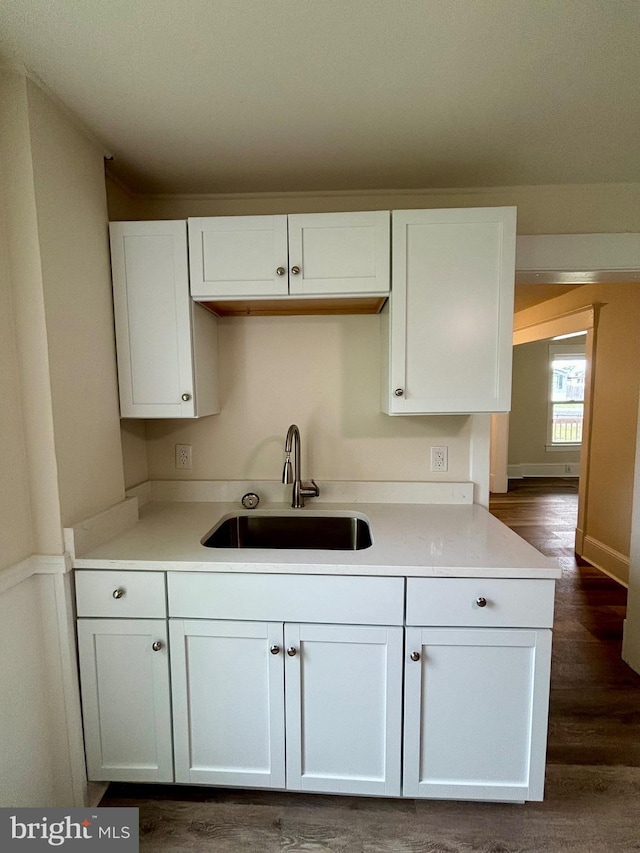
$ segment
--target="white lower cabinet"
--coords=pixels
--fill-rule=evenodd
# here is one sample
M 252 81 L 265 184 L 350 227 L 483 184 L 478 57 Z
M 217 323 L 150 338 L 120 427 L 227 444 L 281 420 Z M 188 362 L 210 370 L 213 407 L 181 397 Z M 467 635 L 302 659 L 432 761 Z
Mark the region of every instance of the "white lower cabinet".
M 78 643 L 88 779 L 95 781 L 172 782 L 173 778 L 169 668 L 165 619 L 83 619 L 78 619 Z
M 287 787 L 293 790 L 354 794 L 400 796 L 402 663 L 403 629 L 399 627 L 285 624 Z
M 283 627 L 279 623 L 172 619 L 170 624 L 176 782 L 254 787 L 285 788 Z
M 410 627 L 406 629 L 404 759 L 403 794 L 410 797 L 512 801 L 541 800 L 543 794 L 549 688 L 551 630 L 471 628 L 432 628 Z
M 90 571 L 76 572 L 79 654 L 88 777 L 92 781 L 172 782 L 345 794 L 508 801 L 542 800 L 544 782 L 553 610 L 553 580 L 478 578 L 409 578 L 219 573 Z
M 402 627 L 328 625 L 171 619 L 170 623 L 176 780 L 180 782 L 356 794 L 400 796 L 402 647 Z

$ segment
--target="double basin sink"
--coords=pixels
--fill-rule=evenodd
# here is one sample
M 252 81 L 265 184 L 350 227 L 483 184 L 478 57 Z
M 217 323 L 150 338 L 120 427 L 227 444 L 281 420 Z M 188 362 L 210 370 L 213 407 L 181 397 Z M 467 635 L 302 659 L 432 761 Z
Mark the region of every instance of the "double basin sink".
M 370 547 L 372 543 L 370 527 L 365 517 L 354 514 L 328 515 L 314 515 L 296 512 L 282 514 L 250 512 L 229 516 L 221 520 L 201 541 L 204 546 L 214 548 L 224 548 L 322 550 L 360 550 Z

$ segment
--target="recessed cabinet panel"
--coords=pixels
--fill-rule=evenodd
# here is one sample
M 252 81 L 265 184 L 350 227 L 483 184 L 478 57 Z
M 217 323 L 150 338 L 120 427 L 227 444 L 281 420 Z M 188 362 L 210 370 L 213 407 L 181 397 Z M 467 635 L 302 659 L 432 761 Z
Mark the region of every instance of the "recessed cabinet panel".
M 179 263 L 173 242 L 167 241 L 165 236 L 150 236 L 130 235 L 124 237 L 124 266 L 128 286 L 126 292 L 131 362 L 131 405 L 174 405 L 180 400 L 181 388 L 186 386 L 180 375 L 180 342 L 174 332 L 179 322 L 188 322 L 188 305 L 182 305 L 175 299 L 175 274 Z M 150 347 L 155 352 L 154 369 L 150 370 L 146 357 Z M 155 302 L 163 308 L 154 311 L 148 309 Z
M 488 208 L 484 209 L 392 211 L 393 245 L 392 287 L 385 330 L 389 340 L 388 363 L 384 366 L 383 410 L 391 414 L 465 413 L 507 411 L 510 404 L 511 363 L 515 256 L 515 208 Z
M 390 261 L 389 211 L 374 211 L 370 212 L 356 212 L 289 215 L 290 294 L 332 294 L 387 293 L 389 289 Z
M 413 397 L 417 388 L 422 396 L 450 408 L 453 376 L 457 391 L 469 400 L 476 395 L 489 398 L 496 397 L 498 346 L 496 327 L 498 315 L 498 291 L 494 284 L 499 278 L 500 256 L 499 226 L 495 223 L 411 224 L 407 226 L 407 240 L 411 253 L 411 262 L 407 270 L 407 299 L 405 393 L 407 398 Z M 427 269 L 429 278 L 428 287 L 422 286 Z
M 401 704 L 401 687 L 402 629 L 398 627 L 381 627 L 318 625 L 285 625 L 285 648 L 295 653 L 286 660 L 287 732 L 287 788 L 293 790 L 320 791 L 348 794 L 400 795 Z
M 78 624 L 79 654 L 88 778 L 93 781 L 173 782 L 169 672 L 165 620 L 79 619 Z
M 550 631 L 424 628 L 407 628 L 405 678 L 404 796 L 462 799 L 542 800 L 544 776 L 544 745 L 546 741 L 550 647 Z
M 116 339 L 121 416 L 135 418 L 166 418 L 197 417 L 216 413 L 219 409 L 217 394 L 217 318 L 190 300 L 186 226 L 185 221 L 158 221 L 154 222 L 115 222 L 110 224 L 110 232 Z M 196 353 L 202 355 L 199 365 Z
M 284 788 L 284 678 L 281 624 L 253 622 L 199 621 L 171 620 L 172 668 L 176 778 L 178 782 Z
M 188 219 L 189 237 L 191 293 L 194 298 L 223 296 L 236 297 L 244 296 L 287 295 L 288 289 L 287 216 L 274 216 L 210 217 Z

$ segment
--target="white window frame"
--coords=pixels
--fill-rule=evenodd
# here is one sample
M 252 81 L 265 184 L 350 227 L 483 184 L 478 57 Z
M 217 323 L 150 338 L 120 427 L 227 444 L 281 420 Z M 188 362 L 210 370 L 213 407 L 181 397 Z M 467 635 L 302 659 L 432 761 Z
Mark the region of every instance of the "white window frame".
M 553 396 L 553 362 L 559 355 L 565 358 L 572 357 L 586 359 L 584 344 L 564 344 L 553 342 L 549 344 L 548 366 L 547 423 L 547 437 L 546 450 L 552 452 L 581 450 L 582 442 L 561 443 L 553 442 L 553 409 L 554 405 Z M 582 401 L 566 401 L 570 402 L 583 402 L 583 418 L 584 416 L 584 400 Z

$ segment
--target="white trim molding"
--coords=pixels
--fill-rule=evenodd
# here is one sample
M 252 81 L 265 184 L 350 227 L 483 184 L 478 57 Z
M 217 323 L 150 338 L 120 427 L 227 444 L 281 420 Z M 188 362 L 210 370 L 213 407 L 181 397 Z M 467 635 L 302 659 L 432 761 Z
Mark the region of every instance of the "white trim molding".
M 526 463 L 512 464 L 508 466 L 508 477 L 511 479 L 520 479 L 526 477 L 580 477 L 580 462 L 562 462 L 560 463 Z
M 0 571 L 0 595 L 36 574 L 65 574 L 71 571 L 72 565 L 69 555 L 40 555 L 34 554 L 14 565 Z
M 529 325 L 515 326 L 512 340 L 515 345 L 542 340 L 578 331 L 588 331 L 596 326 L 598 304 L 591 304 L 553 317 L 545 321 L 536 321 Z M 519 319 L 516 315 L 516 324 Z
M 516 264 L 516 283 L 575 284 L 633 281 L 640 280 L 640 233 L 610 233 L 602 234 L 525 235 L 517 237 Z
M 628 557 L 605 544 L 588 535 L 585 534 L 580 555 L 587 561 L 619 583 L 624 586 L 628 585 L 630 559 Z

